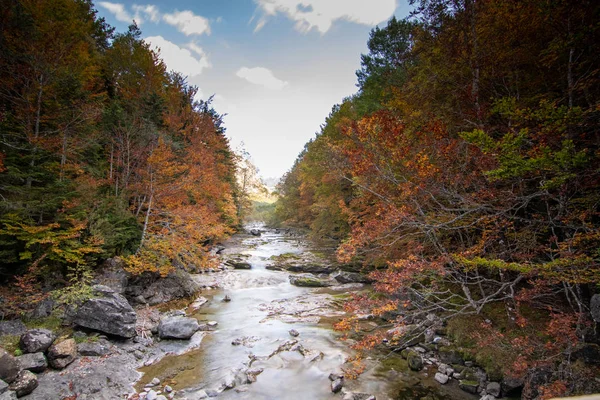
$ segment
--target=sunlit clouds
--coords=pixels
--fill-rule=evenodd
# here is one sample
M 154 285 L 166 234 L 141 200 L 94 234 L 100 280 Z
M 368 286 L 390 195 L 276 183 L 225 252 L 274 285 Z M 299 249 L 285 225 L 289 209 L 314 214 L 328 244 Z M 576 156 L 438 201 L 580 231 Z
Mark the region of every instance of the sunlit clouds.
M 277 79 L 269 69 L 261 67 L 256 67 L 252 68 L 242 67 L 237 71 L 236 76 L 246 80 L 251 83 L 258 85 L 263 86 L 269 89 L 276 90 L 280 90 L 287 86 L 288 82 Z
M 392 16 L 396 8 L 396 0 L 346 0 L 342 1 L 320 0 L 254 0 L 263 14 L 256 24 L 255 32 L 263 28 L 270 17 L 282 14 L 295 22 L 295 29 L 300 32 L 305 33 L 315 29 L 322 34 L 326 33 L 336 20 L 344 20 L 365 25 L 374 25 L 387 20 Z

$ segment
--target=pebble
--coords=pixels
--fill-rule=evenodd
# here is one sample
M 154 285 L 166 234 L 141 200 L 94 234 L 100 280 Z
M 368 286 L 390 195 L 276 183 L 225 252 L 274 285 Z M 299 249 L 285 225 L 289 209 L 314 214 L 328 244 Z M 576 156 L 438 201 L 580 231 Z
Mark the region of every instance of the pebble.
M 164 387 L 164 391 L 168 393 L 171 393 L 173 389 L 172 388 L 171 386 L 167 385 Z
M 293 329 L 292 328 L 289 332 L 290 335 L 294 337 L 298 337 L 299 336 L 299 332 L 297 330 Z
M 153 390 L 149 390 L 151 391 L 147 392 L 146 400 L 157 400 L 158 394 Z
M 441 384 L 445 384 L 448 382 L 449 378 L 446 374 L 438 372 L 437 374 L 436 372 L 434 379 Z
M 216 321 L 211 321 L 207 322 L 207 325 L 211 327 L 214 327 L 218 325 L 218 322 Z

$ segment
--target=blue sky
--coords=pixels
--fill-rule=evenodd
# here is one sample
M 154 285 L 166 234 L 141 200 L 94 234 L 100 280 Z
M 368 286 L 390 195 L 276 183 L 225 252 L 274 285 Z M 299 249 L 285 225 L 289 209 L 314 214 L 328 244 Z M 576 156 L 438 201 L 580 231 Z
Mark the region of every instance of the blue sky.
M 137 1 L 96 1 L 95 5 L 101 17 L 122 33 L 134 18 L 142 30 L 144 39 L 154 48 L 158 47 L 168 68 L 188 75 L 188 82 L 199 87 L 202 99 L 215 94 L 213 105 L 218 112 L 227 114 L 224 123 L 233 149 L 243 144 L 264 177 L 279 177 L 290 168 L 306 142 L 314 136 L 334 105 L 357 91 L 355 71 L 360 67 L 360 54 L 367 52 L 367 42 L 370 30 L 376 25 L 383 26 L 392 15 L 402 18 L 408 14 L 410 7 L 404 0 L 141 0 Z

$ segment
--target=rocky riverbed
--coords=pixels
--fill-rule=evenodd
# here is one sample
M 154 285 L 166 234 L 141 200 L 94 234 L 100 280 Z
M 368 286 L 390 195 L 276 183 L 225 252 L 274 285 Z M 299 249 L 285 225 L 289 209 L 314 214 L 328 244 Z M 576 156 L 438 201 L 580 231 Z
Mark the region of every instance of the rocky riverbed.
M 27 399 L 201 399 L 211 397 L 230 399 L 462 399 L 494 398 L 500 395 L 482 371 L 458 358 L 441 359 L 437 344 L 416 343 L 402 352 L 394 352 L 384 343 L 365 357 L 364 372 L 356 380 L 347 374 L 354 352 L 350 347 L 354 340 L 340 340 L 341 334 L 332 330 L 332 325 L 344 316 L 343 305 L 350 293 L 368 290 L 369 281 L 365 276 L 335 263 L 332 243 L 314 243 L 291 231 L 279 231 L 258 226 L 246 234 L 239 234 L 213 250 L 221 256 L 221 266 L 208 272 L 174 277 L 150 283 L 137 279 L 126 281 L 113 268 L 95 288 L 97 298 L 67 318 L 76 330 L 39 333 L 13 322 L 0 324 L 0 332 L 11 330 L 10 335 L 20 338 L 20 352 L 24 352 L 10 371 L 0 365 L 0 378 L 10 381 L 10 391 L 0 386 L 0 399 L 22 398 Z M 23 337 L 45 336 L 49 346 L 26 347 Z M 365 315 L 362 322 L 367 330 L 388 329 L 380 322 Z M 164 304 L 159 302 L 195 292 L 193 296 Z M 10 354 L 3 353 L 2 357 L 12 358 Z

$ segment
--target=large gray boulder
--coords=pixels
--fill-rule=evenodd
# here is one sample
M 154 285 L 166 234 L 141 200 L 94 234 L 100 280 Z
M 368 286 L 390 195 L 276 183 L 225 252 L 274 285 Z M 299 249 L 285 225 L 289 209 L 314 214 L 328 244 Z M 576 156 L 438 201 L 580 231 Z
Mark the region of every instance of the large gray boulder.
M 181 270 L 177 270 L 164 278 L 156 274 L 147 273 L 140 276 L 130 278 L 126 291 L 127 298 L 134 302 L 145 304 L 154 305 L 194 295 L 199 291 L 200 287 L 191 277 L 189 273 Z
M 26 354 L 16 357 L 22 369 L 27 370 L 38 373 L 43 371 L 48 368 L 48 363 L 46 358 L 42 352 Z
M 0 379 L 4 381 L 9 384 L 13 382 L 16 378 L 21 368 L 16 358 L 11 355 L 7 352 L 4 349 L 0 348 Z
M 160 322 L 158 328 L 158 334 L 161 339 L 190 339 L 193 334 L 198 331 L 200 327 L 198 321 L 194 318 L 190 318 L 181 316 L 165 317 Z
M 74 339 L 69 339 L 53 344 L 48 351 L 48 357 L 49 363 L 53 368 L 58 369 L 62 369 L 74 361 L 77 355 L 77 345 Z
M 20 338 L 20 347 L 24 353 L 33 353 L 44 352 L 51 346 L 55 339 L 55 335 L 52 331 L 45 329 L 31 329 L 22 334 Z
M 96 297 L 87 301 L 78 309 L 73 322 L 77 325 L 109 334 L 125 338 L 131 338 L 136 336 L 136 313 L 124 297 L 108 287 L 100 285 L 93 286 Z
M 16 392 L 17 397 L 21 397 L 31 393 L 36 389 L 38 385 L 38 381 L 37 376 L 33 373 L 27 370 L 22 370 L 19 374 L 16 380 L 10 385 L 9 389 Z

